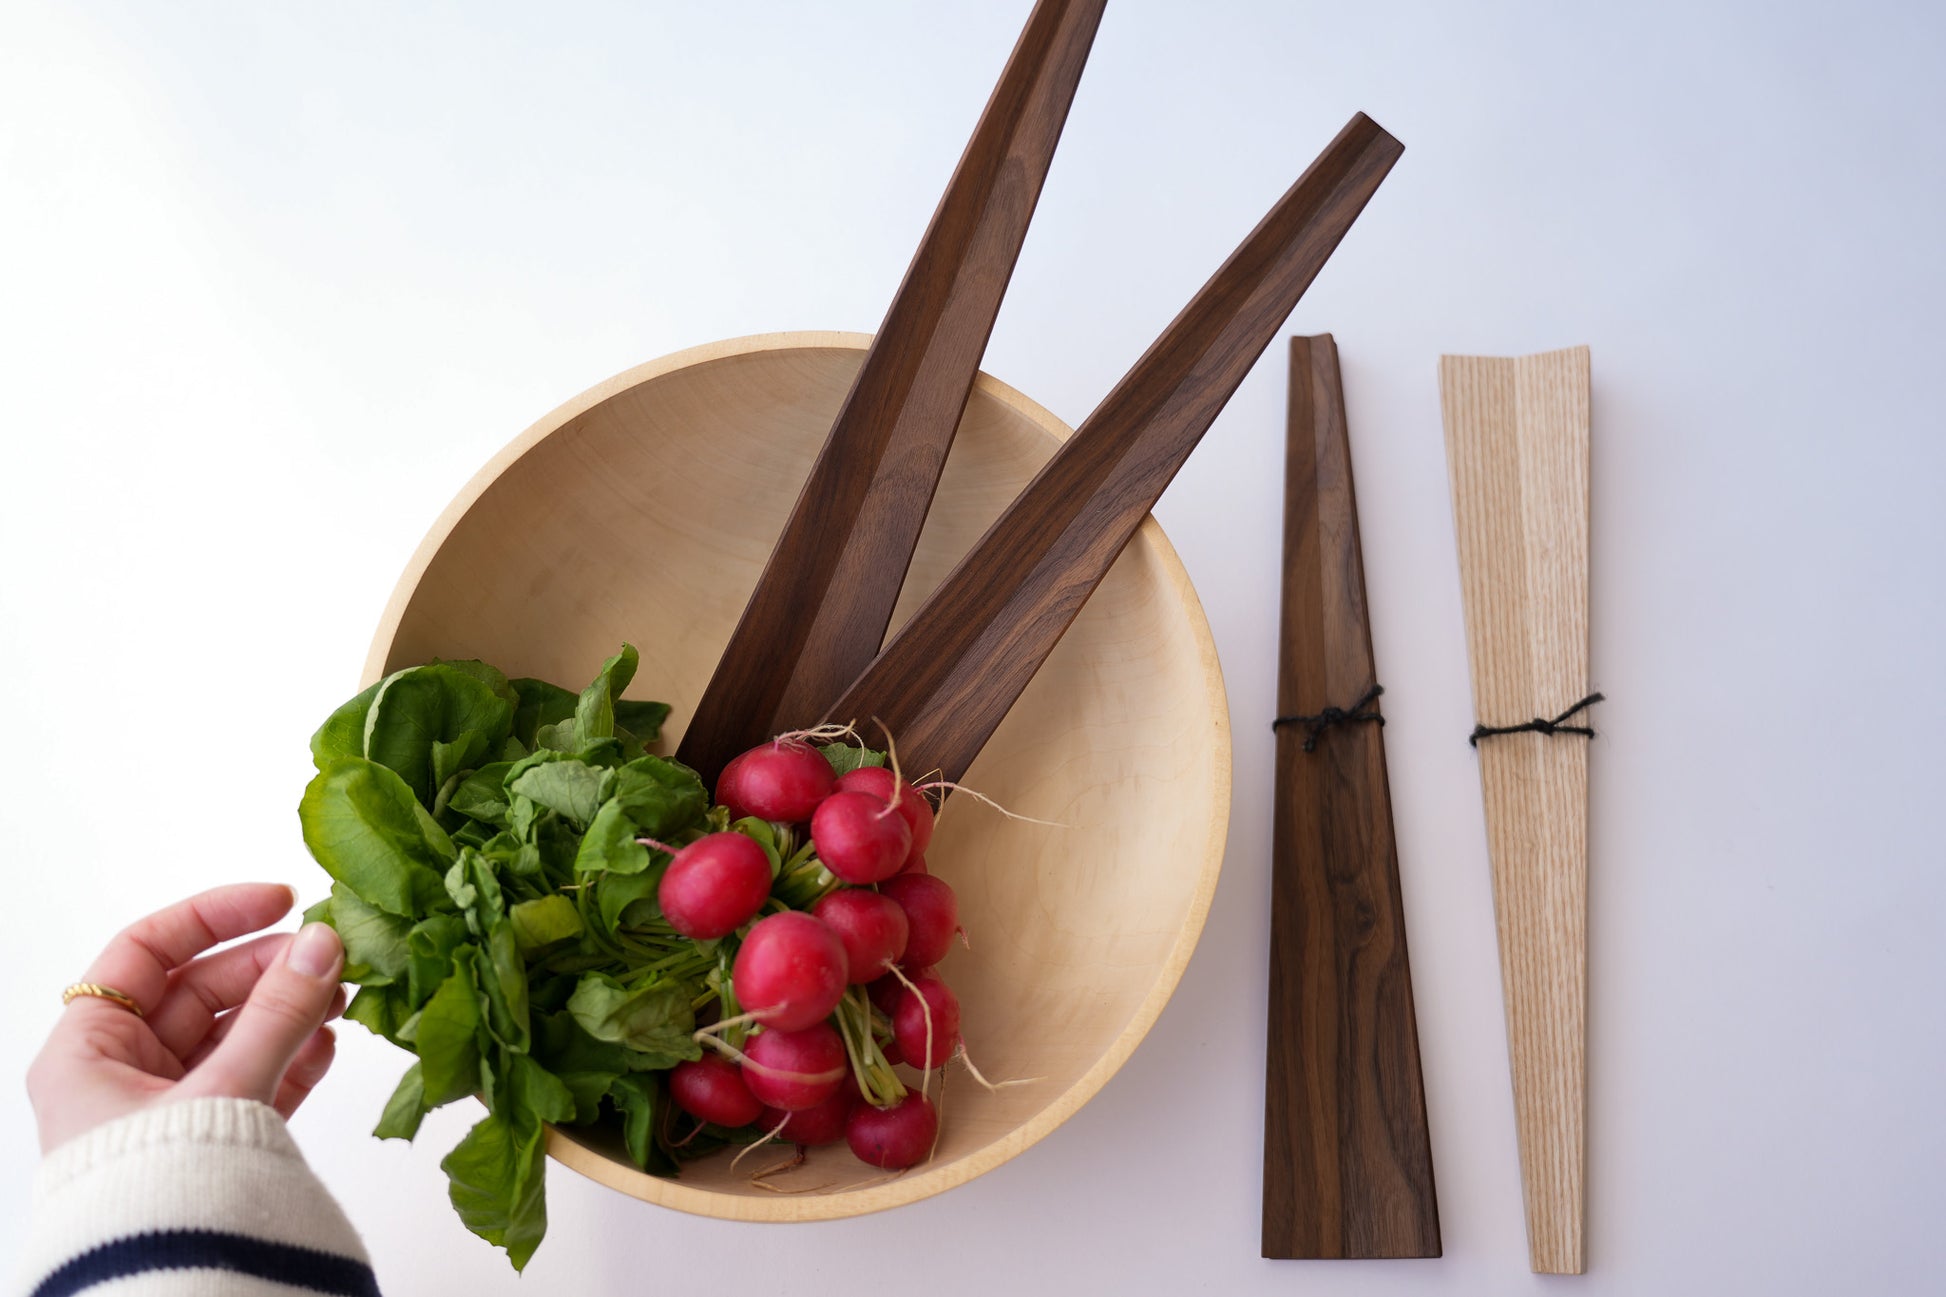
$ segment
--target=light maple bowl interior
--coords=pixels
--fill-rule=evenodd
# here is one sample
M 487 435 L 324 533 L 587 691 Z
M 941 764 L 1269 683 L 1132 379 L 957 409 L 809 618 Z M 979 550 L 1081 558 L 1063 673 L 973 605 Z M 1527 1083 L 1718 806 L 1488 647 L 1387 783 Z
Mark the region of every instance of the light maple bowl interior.
M 679 1180 L 641 1174 L 605 1130 L 556 1129 L 548 1153 L 577 1171 L 629 1195 L 682 1210 L 731 1219 L 808 1220 L 855 1215 L 925 1198 L 995 1167 L 1046 1136 L 1101 1088 L 1147 1033 L 1178 981 L 1205 921 L 1223 853 L 1231 784 L 1226 700 L 1209 629 L 1185 571 L 1159 526 L 1149 518 L 964 780 L 1012 810 L 1062 827 L 1010 820 L 962 796 L 943 808 L 928 865 L 956 889 L 971 948 L 956 948 L 940 968 L 962 999 L 968 1049 L 987 1077 L 1040 1079 L 988 1093 L 953 1064 L 935 1159 L 893 1179 L 856 1161 L 842 1146 L 813 1150 L 805 1167 L 771 1180 L 783 1195 L 750 1184 L 750 1172 L 778 1159 L 755 1154 L 733 1173 L 726 1155 L 687 1165 Z M 659 751 L 672 751 L 864 355 L 865 334 L 794 333 L 742 339 L 695 348 L 630 370 L 573 399 L 521 435 L 479 472 L 434 525 L 401 581 L 374 640 L 366 679 L 436 657 L 479 657 L 509 671 L 578 686 L 625 639 L 640 649 L 642 665 L 628 694 L 674 705 Z M 940 580 L 1071 430 L 1034 402 L 982 373 L 974 389 L 910 571 L 895 626 Z

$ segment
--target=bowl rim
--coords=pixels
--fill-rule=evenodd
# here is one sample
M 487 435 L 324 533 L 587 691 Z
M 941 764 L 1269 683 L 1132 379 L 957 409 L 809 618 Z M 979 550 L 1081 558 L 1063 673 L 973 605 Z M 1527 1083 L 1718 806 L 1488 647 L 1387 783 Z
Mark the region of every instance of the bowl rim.
M 1152 514 L 1145 517 L 1131 542 L 1146 545 L 1186 610 L 1203 677 L 1213 730 L 1215 790 L 1206 847 L 1181 925 L 1151 987 L 1117 1037 L 1081 1076 L 1029 1119 L 1000 1138 L 947 1164 L 837 1193 L 771 1198 L 721 1193 L 649 1174 L 610 1159 L 557 1127 L 548 1127 L 547 1155 L 592 1180 L 636 1198 L 697 1215 L 730 1220 L 779 1222 L 841 1219 L 873 1213 L 927 1198 L 982 1175 L 1038 1143 L 1098 1093 L 1148 1034 L 1177 987 L 1205 927 L 1225 853 L 1233 779 L 1227 695 L 1211 629 L 1197 593 L 1173 545 Z M 686 348 L 640 364 L 593 385 L 538 419 L 488 460 L 436 518 L 405 567 L 375 629 L 359 687 L 378 681 L 409 604 L 433 559 L 461 520 L 503 472 L 556 431 L 619 393 L 686 368 L 757 353 L 809 349 L 868 350 L 873 334 L 839 331 L 789 331 L 736 337 Z M 1062 442 L 1074 430 L 1042 405 L 982 370 L 973 389 L 1007 406 Z

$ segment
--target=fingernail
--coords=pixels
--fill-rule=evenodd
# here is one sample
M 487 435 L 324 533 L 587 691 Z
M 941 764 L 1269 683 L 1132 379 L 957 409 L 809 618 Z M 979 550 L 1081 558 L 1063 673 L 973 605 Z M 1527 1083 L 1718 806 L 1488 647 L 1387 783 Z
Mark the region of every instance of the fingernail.
M 324 923 L 313 923 L 302 928 L 291 945 L 288 957 L 288 964 L 300 974 L 315 978 L 322 978 L 334 975 L 338 970 L 341 953 L 341 944 L 336 932 Z

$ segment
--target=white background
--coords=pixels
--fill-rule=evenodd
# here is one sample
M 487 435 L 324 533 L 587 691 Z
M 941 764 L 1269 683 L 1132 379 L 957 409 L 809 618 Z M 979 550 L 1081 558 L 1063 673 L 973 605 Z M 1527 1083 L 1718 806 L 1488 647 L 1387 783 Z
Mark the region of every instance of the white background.
M 1238 772 L 1228 860 L 1201 949 L 1149 1040 L 1092 1104 L 1029 1154 L 948 1195 L 870 1219 L 800 1227 L 737 1226 L 660 1211 L 553 1170 L 550 1235 L 523 1285 L 451 1217 L 436 1162 L 471 1115 L 448 1109 L 409 1147 L 366 1136 L 402 1060 L 352 1027 L 333 1077 L 294 1128 L 364 1234 L 390 1293 L 839 1292 L 1797 1293 L 1934 1291 L 1946 1161 L 1940 730 L 1946 723 L 1941 297 L 1946 297 L 1946 22 L 1933 5 L 1113 3 L 1104 23 L 987 358 L 986 368 L 1077 423 L 1352 110 L 1370 111 L 1408 151 L 1290 324 L 1337 334 L 1346 374 L 1446 1253 L 1439 1262 L 1265 1263 L 1258 1254 L 1270 760 L 1284 387 L 1281 358 L 1259 365 L 1158 510 L 1203 596 L 1228 677 Z M 125 3 L 6 5 L 0 27 L 0 778 L 5 800 L 0 1252 L 19 1244 L 35 1153 L 17 1077 L 56 1013 L 56 993 L 124 920 L 214 881 L 267 876 L 320 892 L 293 818 L 312 726 L 352 688 L 381 605 L 423 530 L 481 462 L 535 417 L 608 374 L 694 342 L 786 328 L 874 329 L 1028 8 L 1026 1 L 573 5 Z M 1602 707 L 1592 775 L 1589 1276 L 1528 1276 L 1435 369 L 1440 352 L 1519 353 L 1582 342 L 1594 349 L 1593 661 Z

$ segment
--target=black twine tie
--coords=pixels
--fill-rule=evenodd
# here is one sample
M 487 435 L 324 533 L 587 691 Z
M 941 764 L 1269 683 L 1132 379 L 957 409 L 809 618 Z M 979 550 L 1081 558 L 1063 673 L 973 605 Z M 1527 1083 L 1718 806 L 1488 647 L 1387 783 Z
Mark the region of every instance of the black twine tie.
M 1530 732 L 1546 735 L 1567 734 L 1580 735 L 1592 739 L 1596 733 L 1591 727 L 1561 724 L 1566 720 L 1592 705 L 1604 701 L 1604 696 L 1598 692 L 1589 695 L 1551 720 L 1538 718 L 1524 724 L 1502 727 L 1492 727 L 1481 724 L 1477 725 L 1469 737 L 1469 744 L 1476 747 L 1480 739 L 1500 735 Z
M 1301 749 L 1307 753 L 1313 752 L 1321 735 L 1334 725 L 1365 722 L 1371 722 L 1383 726 L 1384 718 L 1375 712 L 1364 710 L 1384 692 L 1382 686 L 1375 684 L 1347 710 L 1328 705 L 1320 714 L 1309 716 L 1279 716 L 1273 722 L 1273 729 L 1300 725 L 1305 727 L 1306 735 Z

